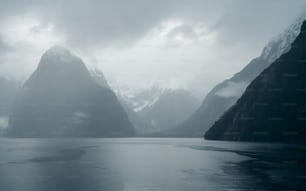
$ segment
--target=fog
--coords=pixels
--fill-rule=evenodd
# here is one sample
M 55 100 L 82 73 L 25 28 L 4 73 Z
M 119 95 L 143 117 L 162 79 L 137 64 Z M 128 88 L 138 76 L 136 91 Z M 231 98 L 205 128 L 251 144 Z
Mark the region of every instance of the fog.
M 90 2 L 80 1 L 26 1 L 2 0 L 0 11 L 0 75 L 25 80 L 34 71 L 43 52 L 55 44 L 63 45 L 75 52 L 83 59 L 89 68 L 98 68 L 103 72 L 110 85 L 128 87 L 132 89 L 146 88 L 155 85 L 167 88 L 179 88 L 184 87 L 189 89 L 201 97 L 217 83 L 231 76 L 245 66 L 253 58 L 259 55 L 265 44 L 273 37 L 279 33 L 303 12 L 306 3 L 302 0 L 286 1 L 250 1 L 234 0 L 204 1 L 175 1 L 171 0 L 143 1 L 134 0 L 126 1 L 94 1 Z

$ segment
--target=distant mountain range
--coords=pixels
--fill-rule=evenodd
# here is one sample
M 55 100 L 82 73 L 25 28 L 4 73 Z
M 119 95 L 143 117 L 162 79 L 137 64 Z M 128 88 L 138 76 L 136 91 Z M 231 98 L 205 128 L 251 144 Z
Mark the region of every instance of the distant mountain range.
M 107 82 L 101 74 L 97 74 L 94 78 L 92 77 L 81 59 L 62 47 L 54 46 L 43 54 L 36 70 L 24 84 L 17 94 L 14 104 L 10 113 L 9 125 L 4 135 L 15 137 L 54 137 L 69 136 L 74 137 L 76 136 L 101 137 L 134 136 L 134 129 L 125 112 L 114 93 L 107 87 Z
M 172 89 L 167 89 L 162 92 L 156 102 L 149 107 L 144 108 L 141 112 L 141 115 L 148 121 L 149 121 L 155 132 L 159 132 L 167 130 L 177 126 L 177 125 L 181 123 L 189 117 L 195 111 L 199 104 L 197 100 L 191 93 L 186 90 L 182 89 L 170 90 Z
M 136 91 L 132 91 L 128 89 L 123 89 L 115 88 L 115 93 L 116 91 L 118 97 L 129 116 L 130 119 L 135 127 L 136 131 L 141 135 L 149 135 L 152 133 L 160 132 L 172 128 L 176 126 L 185 120 L 195 111 L 198 106 L 199 102 L 188 90 L 182 89 L 168 89 L 160 88 L 157 86 L 148 89 L 144 89 Z
M 306 142 L 306 23 L 305 20 L 298 36 L 291 46 L 290 50 L 285 52 L 257 77 L 253 80 L 237 103 L 232 107 L 209 129 L 205 135 L 205 139 L 222 140 L 251 141 L 258 141 L 297 142 Z
M 187 120 L 171 132 L 173 136 L 177 136 L 200 137 L 214 124 L 214 122 L 220 118 L 226 110 L 233 106 L 243 93 L 248 85 L 266 68 L 278 58 L 283 54 L 287 52 L 291 49 L 291 44 L 296 38 L 299 33 L 301 26 L 305 16 L 302 16 L 282 33 L 273 39 L 264 47 L 262 52 L 260 56 L 254 59 L 245 67 L 231 78 L 224 81 L 215 86 L 207 95 L 201 105 L 193 115 Z

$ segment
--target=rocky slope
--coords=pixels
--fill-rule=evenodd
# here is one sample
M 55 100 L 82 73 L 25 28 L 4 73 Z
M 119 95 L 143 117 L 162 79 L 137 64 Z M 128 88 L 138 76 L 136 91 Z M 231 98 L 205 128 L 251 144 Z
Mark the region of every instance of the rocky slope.
M 306 142 L 306 50 L 306 23 L 304 22 L 298 36 L 291 46 L 290 50 L 275 61 L 257 77 L 247 88 L 245 92 L 235 105 L 228 110 L 209 130 L 205 135 L 205 139 L 224 140 L 251 141 L 266 141 L 289 142 Z
M 260 56 L 254 59 L 245 67 L 231 78 L 222 82 L 214 87 L 207 95 L 198 110 L 187 120 L 183 124 L 179 125 L 177 129 L 172 132 L 178 136 L 194 136 L 199 137 L 210 128 L 217 119 L 222 116 L 223 113 L 232 106 L 233 106 L 243 93 L 252 80 L 254 80 L 258 75 L 281 55 L 287 52 L 291 49 L 291 44 L 296 38 L 299 33 L 303 20 L 306 16 L 302 16 L 298 19 L 282 33 L 271 40 L 264 48 Z

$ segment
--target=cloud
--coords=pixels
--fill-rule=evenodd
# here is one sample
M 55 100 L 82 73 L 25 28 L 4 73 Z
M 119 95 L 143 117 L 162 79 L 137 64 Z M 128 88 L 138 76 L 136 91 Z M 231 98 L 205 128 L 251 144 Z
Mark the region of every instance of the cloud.
M 274 35 L 279 33 L 298 17 L 301 13 L 305 12 L 306 5 L 305 1 L 298 0 L 294 0 L 289 2 L 285 0 L 273 1 L 275 0 L 264 0 L 252 1 L 238 0 L 229 7 L 224 13 L 220 19 L 215 25 L 214 28 L 222 33 L 219 39 L 222 43 L 235 45 L 237 43 L 252 43 L 255 47 L 262 46 L 262 42 L 268 42 Z
M 69 42 L 74 45 L 92 46 L 121 45 L 133 42 L 138 39 L 155 26 L 165 20 L 180 19 L 187 23 L 199 21 L 203 22 L 212 27 L 219 30 L 223 37 L 222 40 L 236 41 L 248 39 L 254 30 L 269 26 L 270 30 L 258 30 L 257 32 L 267 35 L 269 32 L 278 30 L 280 26 L 283 27 L 301 11 L 306 4 L 301 0 L 294 0 L 289 2 L 285 0 L 276 1 L 270 0 L 249 1 L 239 0 L 221 0 L 217 1 L 209 0 L 204 1 L 194 0 L 189 1 L 183 0 L 130 0 L 126 1 L 114 0 L 96 0 L 86 1 L 80 0 L 56 1 L 41 1 L 33 0 L 25 1 L 3 0 L 1 9 L 3 17 L 9 17 L 13 15 L 26 14 L 38 18 L 43 22 L 54 26 L 59 33 L 67 36 Z M 286 16 L 282 13 L 286 11 Z
M 248 83 L 244 82 L 242 82 L 238 83 L 229 81 L 228 83 L 227 81 L 226 87 L 223 88 L 219 90 L 215 93 L 215 95 L 226 98 L 236 97 L 240 97 L 243 93 L 248 85 Z
M 34 70 L 38 62 L 41 55 L 46 49 L 54 44 L 64 42 L 62 36 L 58 34 L 53 30 L 54 26 L 50 24 L 43 24 L 39 19 L 32 16 L 26 15 L 13 15 L 10 17 L 0 19 L 0 63 L 1 61 L 0 75 L 7 75 L 24 79 Z
M 4 58 L 6 54 L 10 52 L 11 50 L 12 52 L 12 47 L 3 40 L 3 37 L 2 39 L 0 35 L 0 64 L 4 64 L 4 62 L 5 58 Z
M 32 14 L 42 19 L 43 22 L 47 23 L 51 23 L 55 25 L 58 32 L 68 36 L 68 42 L 74 46 L 93 46 L 124 45 L 138 39 L 142 35 L 149 29 L 156 24 L 169 13 L 169 8 L 172 7 L 173 3 L 149 1 L 147 0 L 112 1 L 100 0 L 94 0 L 89 3 L 88 1 L 77 0 L 73 1 L 62 1 L 55 3 L 52 1 L 34 4 L 31 10 Z
M 197 91 L 206 92 L 219 82 L 231 76 L 242 68 L 253 58 L 259 55 L 264 45 L 287 26 L 305 9 L 306 1 L 302 0 L 260 0 L 256 1 L 234 0 L 134 0 L 93 0 L 89 1 L 79 0 L 48 0 L 44 1 L 30 0 L 2 0 L 0 10 L 0 60 L 1 64 L 0 75 L 28 76 L 35 68 L 42 53 L 53 44 L 61 44 L 71 49 L 83 58 L 89 67 L 93 66 L 101 69 L 108 79 L 133 87 L 146 86 L 150 84 L 177 84 L 190 87 Z
M 87 121 L 85 120 L 87 120 L 89 116 L 85 113 L 80 111 L 77 111 L 73 113 L 73 117 L 70 119 L 68 119 L 72 121 L 72 123 L 77 124 L 81 124 L 85 122 Z
M 0 130 L 6 129 L 8 127 L 8 123 L 9 119 L 8 117 L 0 117 Z
M 9 45 L 4 42 L 2 38 L 0 38 L 0 53 L 2 54 L 4 52 L 9 51 L 10 47 Z

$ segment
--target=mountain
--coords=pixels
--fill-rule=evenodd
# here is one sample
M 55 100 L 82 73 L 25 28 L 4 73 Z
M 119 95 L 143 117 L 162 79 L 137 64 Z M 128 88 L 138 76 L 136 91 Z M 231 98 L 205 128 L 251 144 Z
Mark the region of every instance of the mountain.
M 247 88 L 245 92 L 235 105 L 228 110 L 205 134 L 205 139 L 224 140 L 249 141 L 289 142 L 306 142 L 306 52 L 306 21 L 304 21 L 298 36 L 292 44 L 289 52 L 285 53 L 275 61 L 257 77 L 252 82 Z
M 117 96 L 121 104 L 125 110 L 136 131 L 138 135 L 146 135 L 144 134 L 152 133 L 154 130 L 149 121 L 148 121 L 143 117 L 142 112 L 145 108 L 149 107 L 156 102 L 160 95 L 162 90 L 156 86 L 146 89 L 132 89 L 128 87 L 124 86 L 118 86 L 118 84 L 114 83 L 110 85 L 112 89 L 113 89 Z
M 198 106 L 198 102 L 196 98 L 190 94 L 187 90 L 181 89 L 166 89 L 161 93 L 156 101 L 148 107 L 144 108 L 141 112 L 142 117 L 151 124 L 152 128 L 152 132 L 159 132 L 167 130 L 175 127 L 181 123 L 189 117 L 195 111 Z
M 100 69 L 94 68 L 96 69 L 89 70 L 89 72 L 91 76 L 97 84 L 101 86 L 102 87 L 106 88 L 110 88 L 108 83 L 103 74 L 102 71 L 98 70 Z
M 130 106 L 128 102 L 124 101 L 124 100 L 119 98 L 119 100 L 124 109 L 127 114 L 129 119 L 133 125 L 137 134 L 137 135 L 142 136 L 142 135 L 146 135 L 153 132 L 154 130 L 150 123 L 140 114 L 142 113 L 135 112 L 131 106 Z
M 224 112 L 236 103 L 236 102 L 241 96 L 251 81 L 255 79 L 258 75 L 281 55 L 289 51 L 291 47 L 291 44 L 296 38 L 299 33 L 303 20 L 306 16 L 306 15 L 301 17 L 283 32 L 279 35 L 274 38 L 264 47 L 262 52 L 260 56 L 250 61 L 250 63 L 239 72 L 231 78 L 224 81 L 215 86 L 207 95 L 201 105 L 195 113 L 187 120 L 176 128 L 172 133 L 178 136 L 188 136 L 201 137 L 203 133 L 208 130 L 218 118 L 220 118 Z
M 115 84 L 111 84 L 111 87 L 114 91 L 118 97 L 118 99 L 122 101 L 125 105 L 135 112 L 140 112 L 146 108 L 151 107 L 159 98 L 163 91 L 164 90 L 157 86 L 153 86 L 152 88 L 146 88 L 132 89 L 128 87 L 124 86 L 119 86 Z
M 158 132 L 166 130 L 172 128 L 186 119 L 195 111 L 199 104 L 197 99 L 187 90 L 183 89 L 171 89 L 161 88 L 157 86 L 151 87 L 153 88 L 132 90 L 127 88 L 120 88 L 115 86 L 114 88 L 117 95 L 119 99 L 126 111 L 137 132 L 142 135 L 147 135 Z
M 1 76 L 0 79 L 0 130 L 5 129 L 6 129 L 8 125 L 9 115 L 13 101 L 17 91 L 20 86 L 20 83 L 17 81 L 6 78 Z
M 46 137 L 77 136 L 101 137 L 130 136 L 134 134 L 134 129 L 127 116 L 114 93 L 108 88 L 101 86 L 90 74 L 82 60 L 64 48 L 59 46 L 54 46 L 45 52 L 42 57 L 36 70 L 25 83 L 17 95 L 10 115 L 9 126 L 6 133 L 7 136 L 18 137 Z

